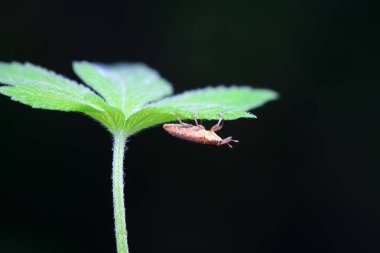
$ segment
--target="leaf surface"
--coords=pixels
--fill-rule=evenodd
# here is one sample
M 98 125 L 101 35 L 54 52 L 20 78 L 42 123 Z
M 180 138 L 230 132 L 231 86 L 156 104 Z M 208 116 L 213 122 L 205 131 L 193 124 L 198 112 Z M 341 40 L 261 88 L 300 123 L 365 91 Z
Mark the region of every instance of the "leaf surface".
M 8 85 L 0 87 L 0 93 L 9 96 L 14 100 L 31 106 L 37 108 L 66 111 L 88 112 L 95 111 L 103 111 L 106 104 L 99 96 L 86 87 L 55 73 L 38 66 L 28 63 L 23 64 L 19 63 L 0 63 L 0 83 Z
M 209 120 L 214 119 L 218 119 L 221 111 L 223 111 L 223 119 L 230 120 L 241 118 L 256 118 L 253 114 L 248 113 L 247 111 L 258 107 L 269 101 L 276 99 L 279 95 L 275 92 L 268 89 L 256 89 L 249 87 L 244 87 L 233 86 L 229 87 L 221 86 L 216 87 L 209 87 L 186 92 L 162 100 L 148 105 L 134 114 L 127 120 L 126 129 L 133 133 L 145 128 L 155 125 L 176 120 L 176 115 L 182 119 L 193 119 L 195 111 L 199 119 L 204 119 Z
M 173 90 L 169 82 L 168 82 L 159 75 L 158 72 L 141 63 L 122 63 L 105 65 L 107 64 L 97 64 L 86 62 L 74 62 L 74 70 L 79 77 L 88 85 L 98 92 L 107 102 L 110 105 L 119 109 L 124 113 L 126 118 L 134 112 L 138 110 L 145 104 L 159 99 L 168 95 L 172 94 Z

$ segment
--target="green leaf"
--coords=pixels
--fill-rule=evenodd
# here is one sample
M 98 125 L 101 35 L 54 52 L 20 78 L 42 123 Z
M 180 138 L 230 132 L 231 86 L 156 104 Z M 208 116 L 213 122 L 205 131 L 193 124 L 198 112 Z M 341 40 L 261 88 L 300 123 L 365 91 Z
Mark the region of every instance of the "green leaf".
M 231 120 L 239 118 L 255 118 L 255 116 L 245 111 L 256 108 L 269 101 L 276 99 L 279 95 L 275 92 L 267 89 L 256 89 L 249 87 L 240 87 L 234 86 L 230 87 L 221 86 L 217 87 L 210 87 L 186 92 L 148 105 L 134 114 L 127 120 L 126 127 L 126 131 L 133 133 L 154 125 L 176 120 L 175 114 L 182 119 L 193 119 L 193 113 L 196 112 L 199 119 L 218 119 L 221 111 L 223 111 L 223 118 L 227 120 Z
M 168 95 L 172 94 L 173 90 L 169 82 L 165 80 L 154 70 L 141 63 L 123 63 L 107 65 L 103 64 L 97 64 L 86 62 L 74 62 L 74 70 L 79 77 L 88 85 L 98 92 L 107 102 L 110 105 L 122 111 L 126 118 L 141 108 L 147 103 L 161 98 Z
M 152 105 L 153 106 L 168 106 L 185 107 L 194 104 L 216 104 L 230 107 L 244 111 L 250 110 L 258 107 L 269 101 L 276 99 L 279 95 L 275 92 L 268 89 L 262 89 L 245 86 L 232 86 L 228 87 L 224 86 L 219 86 L 217 87 L 208 87 L 185 92 L 181 94 L 162 100 Z
M 102 99 L 89 89 L 79 84 L 53 72 L 29 63 L 22 64 L 18 63 L 0 63 L 0 83 L 8 85 L 0 87 L 0 93 L 11 97 L 11 99 L 31 106 L 37 108 L 67 111 L 74 111 L 87 113 L 97 111 L 103 111 L 106 105 Z
M 226 86 L 212 87 L 190 91 L 158 101 L 155 101 L 172 93 L 172 86 L 154 70 L 141 63 L 124 63 L 107 65 L 84 62 L 74 62 L 74 69 L 84 82 L 94 89 L 99 95 L 84 86 L 45 69 L 28 63 L 24 64 L 16 63 L 0 63 L 0 82 L 9 86 L 0 86 L 0 93 L 10 96 L 14 100 L 38 108 L 82 112 L 99 121 L 112 132 L 124 131 L 130 135 L 148 127 L 175 120 L 178 115 L 182 120 L 193 119 L 193 113 L 196 112 L 199 119 L 218 119 L 221 111 L 223 111 L 223 117 L 227 120 L 242 118 L 256 118 L 247 111 L 262 105 L 267 102 L 277 98 L 277 93 L 267 89 L 255 89 L 250 87 Z

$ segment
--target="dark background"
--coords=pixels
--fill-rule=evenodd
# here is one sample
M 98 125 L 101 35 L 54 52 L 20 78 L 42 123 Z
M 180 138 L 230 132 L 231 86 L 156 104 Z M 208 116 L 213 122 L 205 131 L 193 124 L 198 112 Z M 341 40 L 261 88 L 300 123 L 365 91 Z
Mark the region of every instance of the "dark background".
M 82 59 L 101 62 L 142 61 L 155 68 L 174 85 L 176 92 L 213 84 L 246 84 L 274 89 L 281 94 L 281 99 L 253 111 L 259 119 L 226 122 L 221 136 L 231 135 L 242 141 L 231 150 L 226 147 L 218 148 L 185 142 L 169 136 L 159 127 L 147 130 L 130 139 L 126 156 L 127 218 L 131 253 L 226 252 L 380 252 L 380 166 L 378 157 L 379 129 L 379 91 L 378 10 L 368 1 L 317 0 L 313 1 L 190 1 L 186 2 L 140 1 L 46 1 L 1 1 L 0 30 L 0 61 L 29 61 L 56 71 L 77 80 L 71 69 L 71 61 Z M 94 121 L 79 114 L 34 110 L 1 96 L 0 153 L 0 253 L 34 252 L 51 253 L 116 252 L 114 239 L 111 188 L 111 136 Z

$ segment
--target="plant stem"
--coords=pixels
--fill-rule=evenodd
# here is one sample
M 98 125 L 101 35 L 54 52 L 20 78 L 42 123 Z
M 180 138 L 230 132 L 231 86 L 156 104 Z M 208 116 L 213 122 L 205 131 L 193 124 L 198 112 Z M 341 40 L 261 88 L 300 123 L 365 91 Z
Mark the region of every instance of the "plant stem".
M 127 235 L 125 214 L 124 195 L 124 179 L 123 166 L 124 154 L 126 147 L 127 134 L 123 132 L 118 132 L 113 135 L 114 140 L 113 147 L 113 172 L 112 176 L 113 188 L 113 199 L 114 211 L 115 229 L 117 248 L 117 253 L 127 253 L 129 252 L 127 240 Z

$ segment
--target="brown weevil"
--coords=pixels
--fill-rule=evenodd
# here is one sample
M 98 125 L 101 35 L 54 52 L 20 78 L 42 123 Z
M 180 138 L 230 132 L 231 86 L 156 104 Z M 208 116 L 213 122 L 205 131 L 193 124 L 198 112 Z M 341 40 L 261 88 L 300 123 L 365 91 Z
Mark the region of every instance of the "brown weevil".
M 177 115 L 176 117 L 180 124 L 164 124 L 163 127 L 167 132 L 173 136 L 189 141 L 205 144 L 219 146 L 227 144 L 232 149 L 230 142 L 239 142 L 238 140 L 234 140 L 231 136 L 224 139 L 218 136 L 215 132 L 221 129 L 222 127 L 221 123 L 223 119 L 223 112 L 220 112 L 220 117 L 218 123 L 211 128 L 210 130 L 206 130 L 204 126 L 198 123 L 197 117 L 194 111 L 194 117 L 195 125 L 184 123 L 181 120 Z

